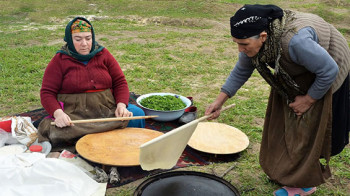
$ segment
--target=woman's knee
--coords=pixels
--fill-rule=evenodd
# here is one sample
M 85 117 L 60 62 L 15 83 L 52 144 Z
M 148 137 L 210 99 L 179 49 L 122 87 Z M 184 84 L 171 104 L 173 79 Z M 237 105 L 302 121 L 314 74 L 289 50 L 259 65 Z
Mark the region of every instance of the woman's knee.
M 131 104 L 129 104 L 127 109 L 134 114 L 132 115 L 135 116 L 145 116 L 145 114 L 143 110 L 135 105 Z

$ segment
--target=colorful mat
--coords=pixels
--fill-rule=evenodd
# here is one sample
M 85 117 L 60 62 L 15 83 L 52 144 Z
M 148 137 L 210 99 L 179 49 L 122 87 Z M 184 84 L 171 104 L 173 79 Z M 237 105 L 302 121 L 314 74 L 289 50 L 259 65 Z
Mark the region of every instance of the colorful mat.
M 207 165 L 213 162 L 225 162 L 232 161 L 238 158 L 239 154 L 231 155 L 214 155 L 201 152 L 198 151 L 189 147 L 186 147 L 183 153 L 180 157 L 176 165 L 173 169 L 191 166 L 198 165 L 196 166 Z M 118 167 L 118 171 L 120 175 L 120 181 L 116 184 L 108 184 L 108 188 L 116 187 L 121 186 L 134 181 L 142 178 L 146 176 L 156 174 L 160 172 L 164 172 L 164 170 L 145 171 L 139 166 L 135 166 L 133 167 Z M 181 125 L 177 121 L 165 122 L 161 122 L 155 121 L 151 119 L 146 119 L 146 128 L 159 131 L 165 133 L 176 128 Z M 34 126 L 37 127 L 42 119 L 48 115 L 46 111 L 42 108 L 15 115 L 18 116 L 26 116 L 31 117 Z M 131 92 L 129 102 L 136 105 L 136 100 L 139 95 Z

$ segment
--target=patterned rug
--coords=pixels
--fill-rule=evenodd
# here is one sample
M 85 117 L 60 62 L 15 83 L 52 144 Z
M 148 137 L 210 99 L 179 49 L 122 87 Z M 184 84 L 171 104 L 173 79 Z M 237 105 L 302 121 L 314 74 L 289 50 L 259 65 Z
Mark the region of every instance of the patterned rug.
M 213 162 L 225 162 L 232 161 L 236 160 L 239 156 L 239 154 L 229 155 L 216 155 L 204 153 L 191 148 L 192 147 L 187 146 L 182 154 L 179 159 L 176 165 L 173 169 L 191 166 L 197 165 L 198 166 L 207 165 Z M 108 188 L 116 187 L 121 186 L 134 181 L 142 178 L 146 176 L 156 174 L 160 172 L 164 172 L 164 170 L 145 171 L 139 166 L 134 166 L 132 167 L 118 167 L 118 171 L 120 175 L 120 181 L 116 184 L 108 184 Z M 146 119 L 146 128 L 159 131 L 165 133 L 176 128 L 181 125 L 176 121 L 166 122 L 161 122 L 155 121 L 151 119 Z M 18 116 L 26 116 L 31 117 L 34 126 L 37 127 L 42 119 L 48 115 L 46 111 L 42 108 L 15 115 Z M 129 102 L 136 105 L 136 100 L 139 95 L 131 92 Z M 97 165 L 96 164 L 89 162 L 93 165 Z

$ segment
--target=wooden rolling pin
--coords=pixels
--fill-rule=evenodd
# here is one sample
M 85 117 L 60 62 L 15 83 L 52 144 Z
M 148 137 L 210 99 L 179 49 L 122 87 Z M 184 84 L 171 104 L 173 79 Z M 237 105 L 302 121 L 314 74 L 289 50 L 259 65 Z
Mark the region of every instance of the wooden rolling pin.
M 121 117 L 105 118 L 95 119 L 79 120 L 74 120 L 70 121 L 70 123 L 77 124 L 82 123 L 86 123 L 103 122 L 118 121 L 127 120 L 144 119 L 159 117 L 156 115 L 152 116 L 143 116 L 127 117 Z M 51 125 L 55 125 L 55 122 L 51 122 Z

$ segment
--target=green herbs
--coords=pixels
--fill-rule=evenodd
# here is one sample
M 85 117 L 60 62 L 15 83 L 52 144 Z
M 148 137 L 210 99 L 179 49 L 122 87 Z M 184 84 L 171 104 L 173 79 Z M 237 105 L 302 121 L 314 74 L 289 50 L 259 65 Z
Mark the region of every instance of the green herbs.
M 152 95 L 150 96 L 145 98 L 140 101 L 140 104 L 145 107 L 149 109 L 163 111 L 170 111 L 184 109 L 186 106 L 186 104 L 181 100 L 179 96 L 165 95 L 164 96 L 158 95 Z

